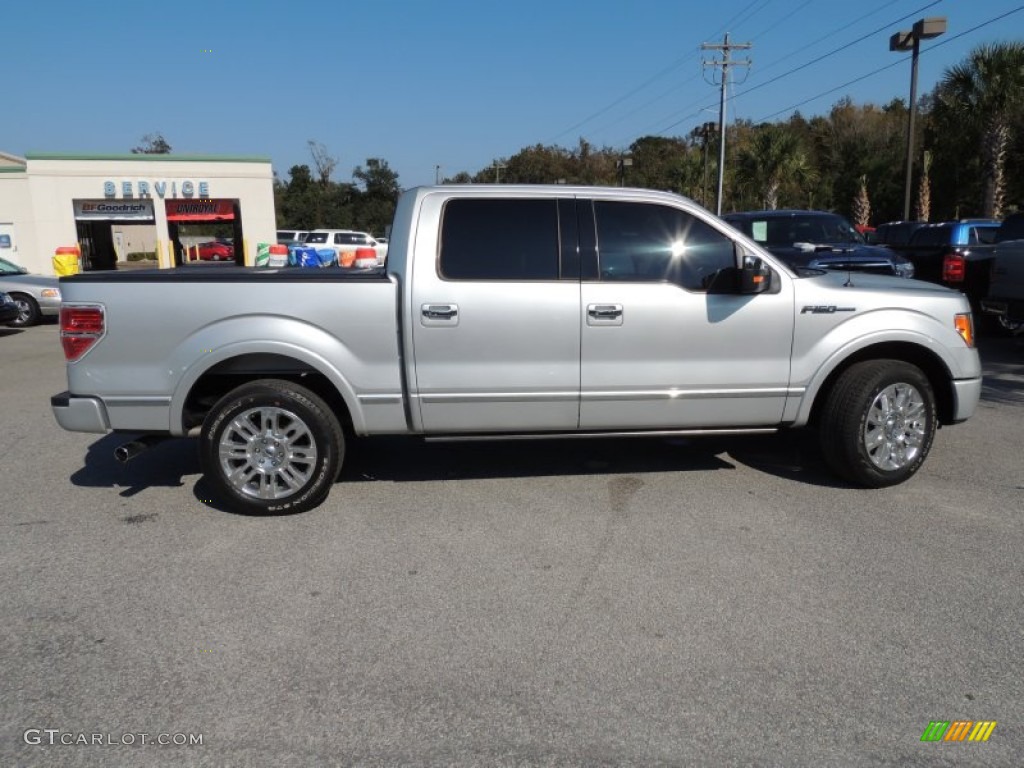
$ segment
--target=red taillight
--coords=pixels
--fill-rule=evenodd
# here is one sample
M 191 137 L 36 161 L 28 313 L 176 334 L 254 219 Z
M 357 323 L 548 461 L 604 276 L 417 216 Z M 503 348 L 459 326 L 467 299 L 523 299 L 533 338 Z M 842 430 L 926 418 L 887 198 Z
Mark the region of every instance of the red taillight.
M 105 331 L 105 318 L 103 308 L 99 306 L 62 306 L 60 312 L 60 335 L 65 357 L 68 362 L 74 362 L 78 360 L 102 337 Z
M 946 255 L 943 262 L 942 273 L 943 281 L 949 283 L 960 283 L 964 281 L 965 277 L 965 260 L 963 256 L 955 253 L 951 253 Z

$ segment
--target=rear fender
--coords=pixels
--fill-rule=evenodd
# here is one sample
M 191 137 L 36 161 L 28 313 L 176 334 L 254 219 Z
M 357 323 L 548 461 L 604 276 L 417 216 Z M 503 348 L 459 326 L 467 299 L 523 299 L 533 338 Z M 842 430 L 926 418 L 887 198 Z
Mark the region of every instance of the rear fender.
M 365 418 L 354 387 L 340 369 L 356 370 L 359 363 L 352 351 L 337 338 L 315 326 L 294 318 L 261 316 L 252 318 L 233 318 L 202 328 L 180 343 L 167 359 L 171 370 L 183 369 L 171 400 L 170 421 L 172 434 L 184 434 L 183 418 L 185 403 L 196 382 L 207 372 L 220 363 L 241 356 L 261 353 L 279 355 L 303 363 L 326 377 L 336 389 L 344 401 L 352 420 L 353 429 L 358 433 L 364 432 Z M 295 343 L 295 339 L 303 339 L 301 345 Z

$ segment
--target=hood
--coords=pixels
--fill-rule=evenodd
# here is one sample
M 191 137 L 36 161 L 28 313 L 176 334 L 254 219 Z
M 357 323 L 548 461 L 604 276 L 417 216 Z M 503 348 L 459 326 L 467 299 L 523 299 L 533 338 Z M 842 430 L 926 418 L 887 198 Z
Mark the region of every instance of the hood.
M 852 295 L 860 291 L 870 291 L 878 293 L 890 293 L 905 297 L 937 298 L 942 296 L 963 297 L 959 291 L 938 284 L 888 275 L 881 275 L 862 272 L 822 271 L 800 278 L 825 288 L 848 292 Z
M 809 266 L 813 262 L 830 267 L 834 264 L 843 263 L 867 265 L 871 263 L 891 264 L 899 260 L 896 253 L 885 247 L 854 243 L 794 243 L 793 245 L 781 246 L 773 245 L 768 247 L 769 251 L 783 259 L 792 266 L 797 267 Z
M 40 288 L 59 288 L 59 279 L 56 277 L 28 274 L 18 274 L 0 273 L 0 283 L 39 287 Z

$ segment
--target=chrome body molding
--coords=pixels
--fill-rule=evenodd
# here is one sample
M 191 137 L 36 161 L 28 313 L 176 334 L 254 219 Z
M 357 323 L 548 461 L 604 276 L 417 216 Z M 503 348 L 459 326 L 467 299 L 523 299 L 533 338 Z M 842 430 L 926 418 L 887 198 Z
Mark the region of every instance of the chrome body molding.
M 804 387 L 791 388 L 781 387 L 777 388 L 694 389 L 668 389 L 582 393 L 583 401 L 626 401 L 649 400 L 742 398 L 801 396 L 806 391 Z
M 637 437 L 669 437 L 692 436 L 772 434 L 780 430 L 775 427 L 752 427 L 748 428 L 727 428 L 655 430 L 569 432 L 507 433 L 472 434 L 462 435 L 429 435 L 424 437 L 425 442 L 466 442 L 496 440 L 522 440 L 567 439 L 575 438 L 579 439 Z
M 403 402 L 403 397 L 401 393 L 395 393 L 393 394 L 360 394 L 356 396 L 360 403 L 366 405 L 392 405 L 397 404 L 401 405 Z
M 160 407 L 164 408 L 169 407 L 172 399 L 170 396 L 119 396 L 102 398 L 107 408 L 132 407 Z
M 506 393 L 434 393 L 417 397 L 421 402 L 446 404 L 500 402 L 532 402 L 577 400 L 598 402 L 605 401 L 620 401 L 698 399 L 803 396 L 806 387 L 752 389 L 674 389 L 606 391 L 578 393 L 574 392 Z M 389 400 L 380 402 L 395 402 Z

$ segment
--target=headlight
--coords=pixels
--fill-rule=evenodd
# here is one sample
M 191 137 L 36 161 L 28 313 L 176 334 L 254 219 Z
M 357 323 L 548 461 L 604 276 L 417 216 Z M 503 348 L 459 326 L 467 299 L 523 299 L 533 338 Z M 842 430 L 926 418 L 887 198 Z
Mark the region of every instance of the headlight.
M 54 289 L 42 289 L 40 296 L 46 298 L 53 298 L 60 299 L 60 293 L 58 289 Z
M 913 278 L 915 273 L 915 268 L 913 263 L 909 261 L 904 261 L 902 262 L 897 262 L 894 266 L 897 273 L 900 277 L 907 278 Z

